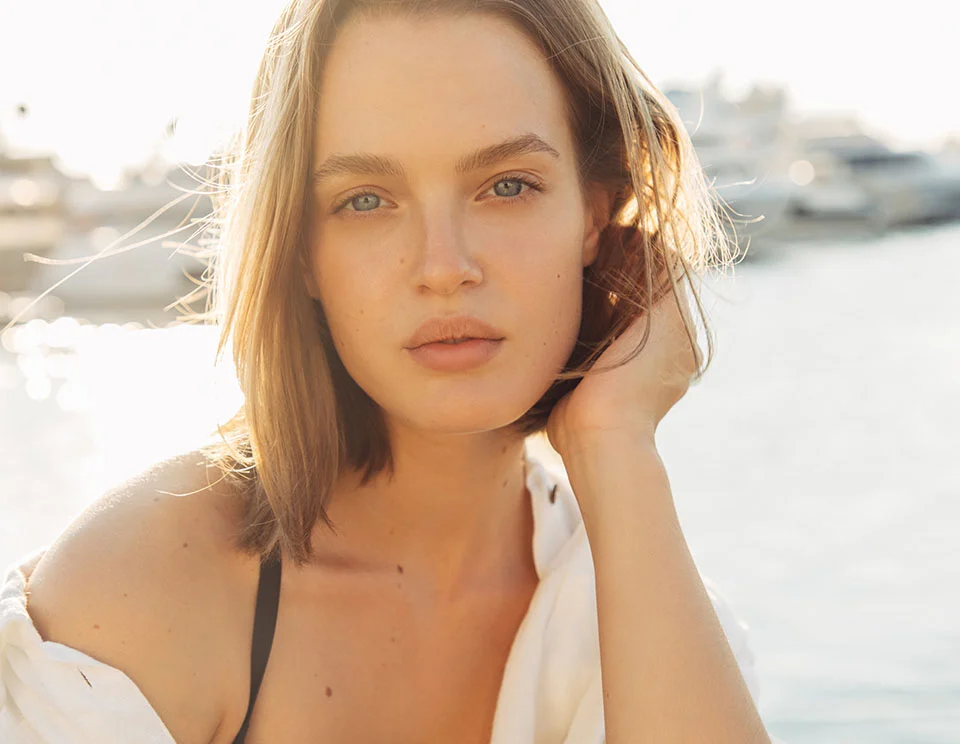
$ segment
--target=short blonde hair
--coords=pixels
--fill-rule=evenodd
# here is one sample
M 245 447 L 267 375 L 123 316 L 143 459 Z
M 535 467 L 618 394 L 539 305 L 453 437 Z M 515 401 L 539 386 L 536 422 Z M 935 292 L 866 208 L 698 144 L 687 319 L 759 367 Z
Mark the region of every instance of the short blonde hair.
M 561 374 L 539 401 L 512 426 L 525 436 L 544 430 L 552 407 L 573 388 L 615 336 L 686 277 L 731 259 L 731 248 L 686 132 L 675 109 L 640 70 L 595 0 L 294 0 L 287 5 L 273 28 L 257 75 L 245 128 L 222 163 L 216 206 L 223 226 L 214 267 L 214 313 L 221 325 L 220 352 L 231 347 L 245 403 L 208 451 L 244 500 L 244 522 L 236 546 L 246 552 L 266 555 L 281 549 L 299 565 L 311 557 L 310 535 L 318 519 L 333 529 L 324 507 L 344 467 L 362 472 L 364 482 L 394 465 L 381 410 L 349 376 L 334 348 L 320 304 L 309 296 L 303 277 L 307 261 L 303 227 L 309 217 L 308 183 L 312 167 L 311 143 L 321 70 L 338 27 L 352 14 L 490 13 L 512 22 L 539 46 L 564 88 L 582 185 L 601 184 L 615 195 L 596 261 L 584 270 L 582 323 L 577 345 Z M 690 288 L 709 340 L 701 376 L 713 357 L 714 344 L 697 291 Z M 697 350 L 696 328 L 687 325 L 691 344 Z

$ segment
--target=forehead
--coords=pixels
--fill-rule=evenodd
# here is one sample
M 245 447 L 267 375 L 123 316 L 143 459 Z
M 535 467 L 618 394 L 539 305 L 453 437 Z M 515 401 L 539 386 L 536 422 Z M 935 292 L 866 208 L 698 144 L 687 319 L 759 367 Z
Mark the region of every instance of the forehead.
M 563 88 L 538 47 L 518 27 L 496 16 L 470 12 L 464 15 L 353 17 L 338 32 L 322 74 L 313 148 L 316 161 L 336 152 L 372 152 L 393 155 L 401 159 L 430 155 L 456 162 L 465 152 L 520 134 L 534 133 L 552 144 L 565 157 L 572 153 Z

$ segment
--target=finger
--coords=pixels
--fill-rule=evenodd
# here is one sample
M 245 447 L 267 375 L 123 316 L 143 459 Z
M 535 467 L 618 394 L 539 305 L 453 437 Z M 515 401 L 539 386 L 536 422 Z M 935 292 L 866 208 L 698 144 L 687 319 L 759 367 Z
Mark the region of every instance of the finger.
M 651 342 L 659 343 L 674 354 L 681 368 L 691 373 L 700 366 L 703 357 L 697 341 L 697 330 L 687 289 L 683 282 L 678 282 L 675 291 L 668 292 L 655 307 L 652 319 Z

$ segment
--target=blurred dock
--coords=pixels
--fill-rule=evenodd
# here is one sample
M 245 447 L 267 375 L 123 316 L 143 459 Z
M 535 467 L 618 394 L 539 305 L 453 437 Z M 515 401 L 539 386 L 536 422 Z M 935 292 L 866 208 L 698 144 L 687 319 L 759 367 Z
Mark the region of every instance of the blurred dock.
M 785 88 L 756 86 L 744 97 L 735 100 L 724 93 L 722 76 L 716 75 L 700 88 L 667 87 L 663 93 L 674 104 L 690 135 L 704 174 L 713 187 L 722 214 L 730 218 L 731 236 L 752 246 L 746 257 L 770 253 L 785 243 L 821 240 L 871 239 L 914 225 L 945 223 L 960 219 L 960 140 L 947 141 L 939 151 L 897 150 L 853 116 L 802 116 L 791 110 Z
M 201 220 L 211 214 L 210 198 L 200 194 L 196 175 L 179 166 L 162 166 L 131 173 L 117 189 L 102 190 L 86 178 L 72 178 L 60 172 L 51 156 L 0 157 L 0 325 L 53 287 L 53 291 L 40 304 L 40 312 L 26 316 L 49 315 L 51 307 L 86 313 L 129 307 L 165 307 L 194 290 L 205 265 L 181 244 L 199 247 Z
M 850 117 L 801 117 L 791 110 L 785 88 L 756 86 L 740 100 L 726 96 L 719 74 L 697 88 L 664 87 L 664 95 L 676 108 L 693 141 L 700 165 L 715 197 L 718 211 L 733 240 L 746 249 L 744 260 L 775 257 L 788 242 L 870 240 L 912 225 L 949 222 L 960 219 L 960 140 L 948 141 L 940 151 L 898 150 Z M 160 158 L 127 172 L 116 187 L 105 191 L 86 178 L 65 176 L 52 156 L 17 156 L 0 151 L 0 324 L 53 287 L 48 303 L 81 314 L 128 307 L 167 307 L 190 292 L 204 269 L 203 262 L 176 247 L 182 243 L 198 244 L 199 221 L 211 212 L 210 199 L 199 194 L 198 174 Z

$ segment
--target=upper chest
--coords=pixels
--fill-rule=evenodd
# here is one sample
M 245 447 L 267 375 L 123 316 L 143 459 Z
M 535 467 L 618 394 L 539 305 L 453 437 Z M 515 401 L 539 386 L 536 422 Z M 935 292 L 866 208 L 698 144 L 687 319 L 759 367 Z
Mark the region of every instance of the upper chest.
M 456 741 L 465 744 L 489 742 L 506 661 L 537 584 L 534 574 L 508 590 L 482 593 L 441 604 L 414 600 L 408 586 L 400 579 L 353 582 L 344 579 L 314 585 L 307 589 L 293 578 L 283 581 L 273 644 L 248 731 L 247 744 L 316 742 L 357 744 Z M 249 669 L 237 677 L 243 680 L 221 728 L 229 742 L 245 715 L 249 676 Z

